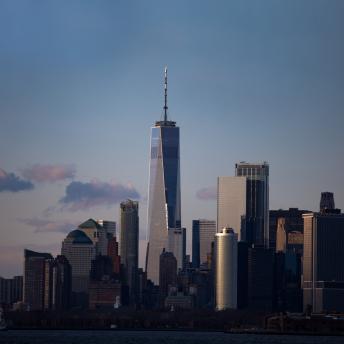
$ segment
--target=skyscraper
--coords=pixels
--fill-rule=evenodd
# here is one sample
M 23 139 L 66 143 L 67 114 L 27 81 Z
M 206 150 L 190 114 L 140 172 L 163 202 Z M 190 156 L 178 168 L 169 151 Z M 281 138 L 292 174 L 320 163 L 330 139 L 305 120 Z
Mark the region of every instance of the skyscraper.
M 193 267 L 197 268 L 203 263 L 207 263 L 208 256 L 211 252 L 211 243 L 215 241 L 216 226 L 216 222 L 212 220 L 199 219 L 197 220 L 193 220 L 192 225 L 192 259 Z
M 24 252 L 24 284 L 23 291 L 24 289 L 23 297 L 24 297 L 23 301 L 27 306 L 30 311 L 37 310 L 43 310 L 44 306 L 45 280 L 45 261 L 48 259 L 53 259 L 52 255 L 48 253 L 40 253 L 25 249 Z
M 225 228 L 216 234 L 215 247 L 216 263 L 215 288 L 216 310 L 224 310 L 229 308 L 236 309 L 237 307 L 237 258 L 238 254 L 237 247 L 237 235 L 231 228 Z
M 344 312 L 344 267 L 342 263 L 344 258 L 344 214 L 328 213 L 309 213 L 303 215 L 304 221 L 304 239 L 303 262 L 303 305 L 305 310 L 310 306 L 314 312 L 334 311 Z
M 335 209 L 334 194 L 331 192 L 322 192 L 321 194 L 320 207 L 320 211 L 322 211 L 326 209 L 332 210 Z
M 244 162 L 236 163 L 235 172 L 236 170 L 235 176 L 244 176 L 247 178 L 246 197 L 246 214 L 244 230 L 241 239 L 251 244 L 252 243 L 256 245 L 264 245 L 267 249 L 269 246 L 269 166 L 267 162 L 256 164 Z
M 168 230 L 181 227 L 180 183 L 179 135 L 179 128 L 176 123 L 167 119 L 167 69 L 165 68 L 165 85 L 164 89 L 165 93 L 164 114 L 163 120 L 157 121 L 151 131 L 150 170 L 148 210 L 148 222 L 149 240 L 147 248 L 147 257 L 146 266 L 148 279 L 152 280 L 155 284 L 159 284 L 159 261 L 163 248 L 167 248 L 168 242 Z
M 139 223 L 138 208 L 138 202 L 136 201 L 128 200 L 121 203 L 120 206 L 121 229 L 120 244 L 120 252 L 121 260 L 122 264 L 123 264 L 126 282 L 128 284 L 132 303 L 136 296 L 137 290 L 138 258 Z
M 72 231 L 71 231 L 63 241 L 62 243 L 61 254 L 67 258 L 69 263 L 72 268 L 72 292 L 78 293 L 88 294 L 89 281 L 91 266 L 91 262 L 96 255 L 95 246 L 91 240 L 83 231 L 77 229 Z M 84 294 L 81 298 L 86 298 Z
M 217 192 L 217 232 L 220 232 L 224 228 L 232 228 L 237 235 L 239 240 L 242 240 L 243 220 L 246 216 L 247 202 L 246 203 L 247 191 L 247 177 L 220 176 L 222 177 L 218 177 Z

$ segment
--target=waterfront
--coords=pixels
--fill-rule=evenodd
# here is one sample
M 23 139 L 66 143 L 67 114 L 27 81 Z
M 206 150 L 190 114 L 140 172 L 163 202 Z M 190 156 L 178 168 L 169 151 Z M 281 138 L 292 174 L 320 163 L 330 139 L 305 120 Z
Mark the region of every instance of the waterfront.
M 228 343 L 233 344 L 261 344 L 265 343 L 276 344 L 323 344 L 327 343 L 339 344 L 343 342 L 343 337 L 335 336 L 316 336 L 284 335 L 237 334 L 229 334 L 221 332 L 206 332 L 172 331 L 77 331 L 55 330 L 10 330 L 5 332 L 0 332 L 0 343 L 9 344 L 47 344 L 45 343 L 54 344 L 66 343 L 73 344 L 81 343 L 100 344 L 109 344 L 113 343 L 120 344 L 174 344 L 178 343 L 189 344 L 204 344 L 208 343 L 215 344 L 224 344 Z

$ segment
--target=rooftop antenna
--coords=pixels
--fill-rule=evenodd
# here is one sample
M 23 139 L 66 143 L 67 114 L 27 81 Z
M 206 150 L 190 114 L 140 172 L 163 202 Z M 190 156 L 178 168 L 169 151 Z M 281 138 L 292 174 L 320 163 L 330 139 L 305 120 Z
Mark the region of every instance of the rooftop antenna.
M 167 112 L 168 108 L 167 103 L 167 66 L 165 66 L 164 73 L 164 120 L 166 123 L 167 119 Z

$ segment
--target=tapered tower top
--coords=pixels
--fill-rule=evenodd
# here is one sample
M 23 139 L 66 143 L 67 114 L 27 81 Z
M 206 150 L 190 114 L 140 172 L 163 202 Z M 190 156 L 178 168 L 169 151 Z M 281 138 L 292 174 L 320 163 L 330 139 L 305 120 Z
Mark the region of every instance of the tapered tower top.
M 176 123 L 177 122 L 170 121 L 168 120 L 167 113 L 168 108 L 167 101 L 167 66 L 165 66 L 164 71 L 164 108 L 163 106 L 164 114 L 164 119 L 161 121 L 157 121 L 155 124 L 155 126 L 161 127 L 162 126 L 170 126 L 175 127 Z

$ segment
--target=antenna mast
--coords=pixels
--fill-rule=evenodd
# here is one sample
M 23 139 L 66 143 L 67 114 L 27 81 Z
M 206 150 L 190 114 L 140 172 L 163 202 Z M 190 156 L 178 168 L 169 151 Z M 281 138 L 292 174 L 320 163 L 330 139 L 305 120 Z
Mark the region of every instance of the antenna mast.
M 167 112 L 168 108 L 167 103 L 167 66 L 165 66 L 164 73 L 164 120 L 166 123 L 167 119 Z

